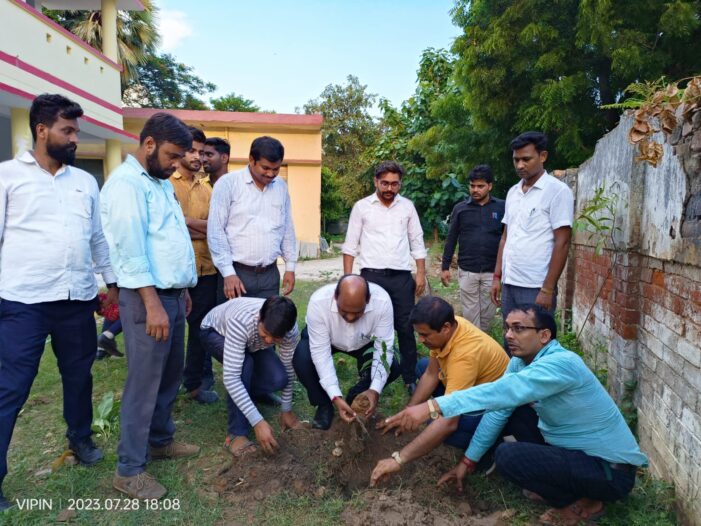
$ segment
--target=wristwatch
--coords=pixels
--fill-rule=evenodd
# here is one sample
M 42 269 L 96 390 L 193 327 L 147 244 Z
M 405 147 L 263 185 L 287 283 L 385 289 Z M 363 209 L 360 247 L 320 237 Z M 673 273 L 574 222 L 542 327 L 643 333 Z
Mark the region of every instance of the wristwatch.
M 107 283 L 106 286 L 108 289 L 117 288 L 118 286 L 116 282 L 112 282 L 114 283 Z
M 400 465 L 398 466 L 402 466 L 404 462 L 401 458 L 400 453 L 399 451 L 392 452 L 391 457 Z
M 428 403 L 429 412 L 430 418 L 434 420 L 439 419 L 440 415 L 435 404 L 434 403 L 433 399 L 428 399 L 427 403 Z

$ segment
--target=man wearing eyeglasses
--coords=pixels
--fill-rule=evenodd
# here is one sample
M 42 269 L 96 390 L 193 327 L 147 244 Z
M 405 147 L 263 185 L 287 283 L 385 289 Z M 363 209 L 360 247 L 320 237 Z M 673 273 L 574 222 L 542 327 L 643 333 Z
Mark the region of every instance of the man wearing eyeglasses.
M 416 389 L 416 364 L 417 360 L 416 343 L 409 317 L 414 304 L 415 295 L 423 295 L 426 281 L 425 266 L 426 251 L 423 239 L 423 232 L 417 212 L 411 201 L 399 195 L 405 170 L 396 162 L 385 161 L 376 166 L 374 182 L 377 192 L 355 203 L 350 216 L 346 238 L 342 248 L 343 256 L 344 274 L 350 274 L 356 257 L 363 276 L 370 282 L 380 285 L 390 296 L 394 313 L 394 326 L 398 336 L 401 373 L 410 396 Z M 416 261 L 416 280 L 411 275 L 411 258 Z M 361 379 L 369 389 L 370 383 L 369 371 Z
M 516 438 L 520 441 L 502 443 L 496 448 L 495 459 L 497 469 L 503 476 L 523 489 L 524 497 L 548 503 L 552 507 L 539 518 L 541 523 L 571 526 L 592 520 L 604 513 L 604 501 L 614 501 L 624 497 L 633 489 L 637 467 L 646 465 L 647 461 L 618 408 L 605 389 L 579 356 L 563 348 L 556 339 L 556 326 L 553 316 L 541 306 L 532 304 L 513 307 L 505 322 L 506 334 L 512 356 L 504 376 L 495 382 L 477 386 L 410 407 L 387 420 L 387 425 L 406 431 L 414 430 L 428 419 L 447 418 L 465 414 L 484 415 L 464 455 L 455 467 L 439 479 L 439 484 L 454 481 L 461 492 L 465 475 L 474 472 L 477 464 L 498 438 L 506 425 L 512 423 L 515 408 L 529 403 L 538 415 L 539 440 Z

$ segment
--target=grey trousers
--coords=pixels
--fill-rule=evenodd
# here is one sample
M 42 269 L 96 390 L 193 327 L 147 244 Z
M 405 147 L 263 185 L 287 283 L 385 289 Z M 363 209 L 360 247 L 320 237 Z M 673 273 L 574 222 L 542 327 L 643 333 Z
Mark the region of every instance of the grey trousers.
M 460 295 L 462 308 L 463 317 L 479 328 L 484 332 L 488 332 L 496 313 L 496 307 L 491 300 L 491 290 L 493 278 L 492 272 L 481 273 L 471 272 L 460 269 L 458 274 L 461 293 Z
M 145 471 L 150 446 L 159 447 L 172 443 L 175 430 L 175 424 L 171 415 L 182 377 L 184 361 L 185 304 L 183 293 L 178 296 L 159 294 L 159 298 L 169 318 L 170 328 L 168 340 L 158 342 L 146 334 L 146 310 L 138 292 L 130 289 L 121 289 L 119 302 L 124 334 L 128 371 L 121 402 L 120 426 L 121 432 L 118 448 L 118 473 L 122 476 L 133 476 Z

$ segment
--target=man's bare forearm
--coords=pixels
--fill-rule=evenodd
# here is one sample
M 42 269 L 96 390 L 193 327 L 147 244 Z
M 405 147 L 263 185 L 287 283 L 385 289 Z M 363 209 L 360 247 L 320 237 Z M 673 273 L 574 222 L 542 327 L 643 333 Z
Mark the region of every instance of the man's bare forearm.
M 543 288 L 554 290 L 566 263 L 568 255 L 571 237 L 571 229 L 564 227 L 555 231 L 555 239 L 550 262 L 547 274 L 543 283 Z
M 439 445 L 451 434 L 457 429 L 460 416 L 449 418 L 439 418 L 431 423 L 411 442 L 404 447 L 400 452 L 400 456 L 404 462 L 408 462 L 420 458 L 434 449 Z
M 347 254 L 343 254 L 343 270 L 344 274 L 351 274 L 352 272 L 353 265 L 355 257 Z

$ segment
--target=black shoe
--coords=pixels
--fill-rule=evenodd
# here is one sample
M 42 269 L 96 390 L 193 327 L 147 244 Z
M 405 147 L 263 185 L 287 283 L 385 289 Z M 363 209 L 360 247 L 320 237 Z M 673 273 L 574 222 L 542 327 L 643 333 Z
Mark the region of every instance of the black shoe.
M 334 415 L 334 409 L 333 405 L 329 403 L 318 406 L 312 424 L 312 428 L 324 430 L 328 430 L 332 423 Z
M 410 398 L 412 396 L 416 390 L 417 386 L 416 382 L 413 382 L 405 384 L 406 389 Z
M 4 512 L 12 507 L 12 505 L 4 496 L 2 492 L 2 490 L 0 490 L 0 513 Z
M 116 342 L 114 338 L 111 339 L 104 335 L 105 334 L 100 334 L 97 341 L 98 347 L 104 350 L 109 355 L 118 357 L 122 357 L 125 355 L 119 351 Z
M 69 441 L 69 449 L 72 451 L 79 462 L 85 465 L 94 465 L 103 459 L 103 453 L 94 443 L 91 438 L 88 438 L 77 442 Z
M 254 400 L 255 402 L 274 407 L 280 407 L 282 404 L 282 399 L 274 393 L 268 393 L 255 397 Z
M 200 387 L 200 389 L 207 391 L 212 391 L 215 383 L 214 377 L 212 376 L 207 375 L 203 375 Z
M 107 352 L 103 349 L 102 348 L 98 348 L 96 354 L 96 360 L 101 360 L 107 358 L 108 356 Z

